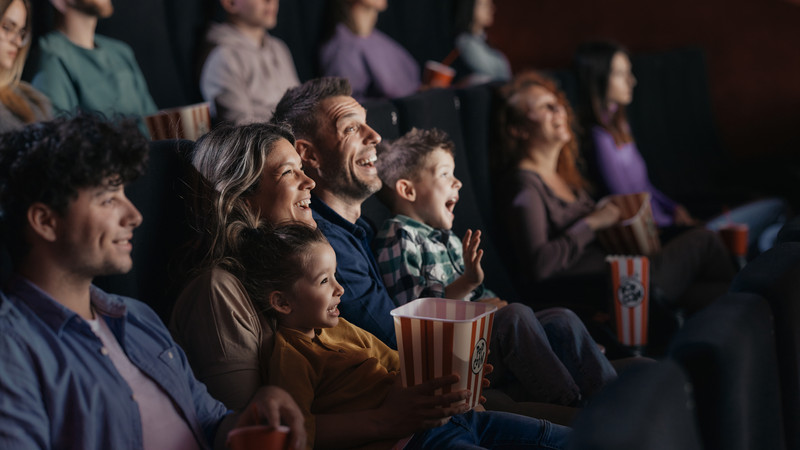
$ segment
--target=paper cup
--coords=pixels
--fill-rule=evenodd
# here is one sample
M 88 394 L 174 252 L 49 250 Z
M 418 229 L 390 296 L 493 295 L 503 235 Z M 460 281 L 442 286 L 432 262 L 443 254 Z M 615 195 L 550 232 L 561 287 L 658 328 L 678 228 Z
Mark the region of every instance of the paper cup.
M 429 60 L 425 64 L 423 75 L 423 84 L 432 87 L 440 87 L 442 88 L 449 87 L 456 73 L 454 69 L 438 62 Z
M 209 104 L 205 102 L 192 105 L 162 110 L 154 114 L 145 117 L 145 121 L 150 133 L 152 140 L 175 139 L 183 139 L 196 140 L 210 130 L 211 126 L 211 122 L 209 108 Z
M 478 404 L 482 389 L 483 370 L 488 353 L 490 336 L 496 307 L 485 303 L 435 298 L 420 298 L 391 311 L 394 321 L 401 366 L 401 376 L 404 387 L 415 386 L 431 379 L 456 373 L 460 375 L 459 383 L 445 387 L 435 393 L 440 394 L 469 389 L 472 395 L 467 401 L 471 408 Z
M 737 257 L 746 257 L 748 250 L 748 239 L 749 229 L 747 224 L 730 223 L 720 227 L 718 231 L 723 242 L 732 254 Z
M 606 261 L 610 266 L 616 327 L 618 340 L 624 345 L 636 347 L 645 347 L 648 340 L 649 278 L 649 261 L 647 257 L 641 256 L 615 256 L 606 256 Z
M 233 429 L 228 434 L 226 443 L 226 447 L 231 450 L 283 450 L 288 448 L 289 444 L 288 438 L 289 428 L 285 426 L 280 426 L 277 428 L 266 426 L 247 426 Z

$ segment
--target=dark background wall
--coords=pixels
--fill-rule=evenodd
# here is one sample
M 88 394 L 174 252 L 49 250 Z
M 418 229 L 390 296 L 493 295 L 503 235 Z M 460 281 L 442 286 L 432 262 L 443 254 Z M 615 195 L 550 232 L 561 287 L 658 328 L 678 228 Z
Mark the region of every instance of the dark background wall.
M 712 108 L 722 141 L 734 155 L 743 156 L 789 153 L 796 154 L 800 143 L 800 51 L 800 5 L 780 0 L 676 0 L 668 1 L 634 0 L 496 0 L 497 10 L 495 24 L 489 32 L 490 41 L 508 55 L 514 69 L 567 66 L 577 44 L 584 40 L 597 37 L 613 38 L 635 53 L 648 53 L 688 46 L 702 47 L 706 55 Z

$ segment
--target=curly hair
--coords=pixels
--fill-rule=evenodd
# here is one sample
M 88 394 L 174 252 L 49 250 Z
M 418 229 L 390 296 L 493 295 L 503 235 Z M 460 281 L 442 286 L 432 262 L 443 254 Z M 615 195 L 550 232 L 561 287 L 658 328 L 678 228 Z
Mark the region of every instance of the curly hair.
M 248 205 L 247 199 L 258 191 L 266 159 L 279 141 L 284 138 L 294 146 L 295 137 L 287 126 L 263 123 L 254 123 L 249 125 L 239 126 L 225 124 L 218 126 L 198 140 L 192 158 L 192 163 L 199 175 L 194 187 L 196 197 L 199 202 L 197 218 L 197 230 L 200 234 L 199 257 L 204 263 L 198 269 L 220 264 L 227 267 L 237 263 L 228 257 L 234 252 L 239 233 L 246 228 L 256 228 L 259 223 L 259 216 Z
M 277 105 L 270 123 L 279 124 L 288 124 L 298 138 L 309 139 L 316 137 L 316 131 L 319 127 L 317 112 L 318 105 L 327 98 L 352 95 L 352 89 L 349 82 L 346 78 L 332 77 L 323 77 L 310 80 L 297 87 L 287 90 Z
M 18 261 L 29 251 L 24 239 L 24 230 L 27 223 L 27 211 L 32 204 L 40 202 L 62 215 L 67 212 L 70 202 L 77 198 L 79 190 L 108 184 L 119 185 L 131 182 L 144 173 L 149 149 L 148 142 L 139 130 L 136 121 L 132 119 L 122 119 L 110 121 L 95 113 L 79 112 L 70 117 L 61 117 L 51 121 L 29 125 L 21 129 L 0 135 L 0 203 L 4 227 L 4 234 L 14 261 Z
M 269 299 L 271 293 L 277 291 L 288 291 L 304 274 L 309 248 L 314 244 L 329 243 L 322 232 L 317 229 L 301 223 L 288 223 L 273 227 L 268 224 L 262 224 L 256 228 L 245 228 L 239 235 L 238 252 L 236 257 L 240 262 L 233 272 L 241 282 L 257 310 L 270 319 L 274 329 L 274 316 Z
M 594 41 L 581 44 L 576 51 L 573 61 L 573 65 L 578 78 L 579 96 L 582 100 L 579 109 L 581 123 L 585 130 L 589 130 L 592 125 L 599 125 L 606 129 L 618 145 L 633 141 L 629 130 L 625 107 L 619 107 L 609 118 L 606 105 L 609 82 L 613 57 L 618 53 L 628 54 L 624 47 L 614 42 L 608 41 Z
M 570 139 L 559 154 L 556 171 L 573 189 L 586 189 L 589 184 L 582 176 L 578 168 L 578 162 L 580 158 L 578 144 L 574 131 L 576 125 L 574 113 L 564 92 L 559 89 L 553 80 L 535 71 L 528 71 L 515 76 L 510 82 L 499 88 L 493 132 L 495 136 L 493 141 L 497 147 L 492 151 L 492 159 L 493 167 L 496 172 L 502 172 L 517 166 L 527 151 L 527 140 L 520 138 L 512 132 L 514 128 L 524 124 L 527 119 L 526 112 L 521 106 L 521 97 L 531 88 L 535 86 L 543 87 L 554 94 L 559 104 L 565 109 L 570 127 Z
M 412 128 L 408 133 L 391 142 L 383 142 L 378 145 L 378 158 L 376 165 L 379 176 L 383 183 L 383 187 L 380 193 L 380 198 L 391 206 L 394 202 L 394 190 L 397 181 L 401 179 L 416 180 L 418 174 L 425 165 L 428 156 L 437 149 L 443 149 L 454 157 L 455 145 L 446 132 L 436 129 L 427 130 Z

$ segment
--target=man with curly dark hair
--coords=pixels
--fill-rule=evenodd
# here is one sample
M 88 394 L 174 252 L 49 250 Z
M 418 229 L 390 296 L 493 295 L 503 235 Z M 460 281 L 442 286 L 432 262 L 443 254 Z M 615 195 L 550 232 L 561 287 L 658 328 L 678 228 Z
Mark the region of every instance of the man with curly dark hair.
M 91 284 L 95 276 L 124 273 L 131 269 L 132 233 L 143 217 L 125 195 L 123 186 L 143 173 L 149 146 L 132 121 L 109 122 L 93 114 L 79 113 L 75 116 L 29 126 L 19 131 L 0 135 L 0 201 L 4 237 L 12 256 L 14 273 L 0 295 L 0 354 L 4 355 L 0 372 L 0 448 L 173 448 L 190 449 L 223 447 L 226 435 L 238 418 L 240 426 L 258 422 L 262 418 L 277 426 L 281 417 L 291 425 L 294 447 L 304 446 L 302 415 L 288 393 L 268 386 L 257 392 L 243 415 L 233 414 L 208 394 L 204 386 L 196 380 L 184 354 L 155 313 L 142 302 L 104 292 Z

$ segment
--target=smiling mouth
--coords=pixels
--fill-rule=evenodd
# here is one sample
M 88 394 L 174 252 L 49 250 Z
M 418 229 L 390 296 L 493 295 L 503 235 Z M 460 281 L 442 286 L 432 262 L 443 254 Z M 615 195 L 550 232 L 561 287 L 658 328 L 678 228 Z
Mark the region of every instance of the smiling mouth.
M 326 310 L 328 314 L 333 316 L 337 316 L 339 315 L 338 304 L 339 303 L 337 303 Z
M 295 203 L 294 206 L 304 209 L 309 207 L 311 203 L 311 200 L 309 199 L 305 199 Z
M 450 199 L 445 203 L 445 206 L 452 214 L 457 203 L 459 198 L 458 197 L 454 197 Z
M 377 161 L 377 156 L 378 155 L 374 154 L 366 158 L 356 161 L 356 164 L 363 167 L 374 167 L 374 162 Z

